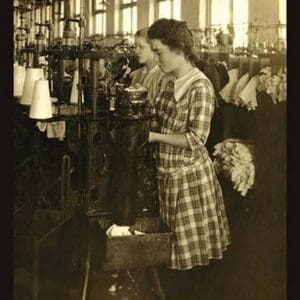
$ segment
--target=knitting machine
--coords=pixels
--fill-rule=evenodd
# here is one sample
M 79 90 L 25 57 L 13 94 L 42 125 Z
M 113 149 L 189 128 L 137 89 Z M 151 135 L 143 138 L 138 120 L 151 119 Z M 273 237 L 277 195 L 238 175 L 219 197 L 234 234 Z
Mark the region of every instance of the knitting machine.
M 41 16 L 40 23 L 35 22 L 36 27 L 48 29 L 48 43 L 45 43 L 45 35 L 39 29 L 32 44 L 26 43 L 17 51 L 17 61 L 31 67 L 46 67 L 45 71 L 49 84 L 51 97 L 56 99 L 54 117 L 46 122 L 66 121 L 66 137 L 64 141 L 46 140 L 40 132 L 37 136 L 39 147 L 35 179 L 42 183 L 35 191 L 36 205 L 51 208 L 59 206 L 60 198 L 66 198 L 64 191 L 71 188 L 77 195 L 75 202 L 89 215 L 112 215 L 116 223 L 133 223 L 137 215 L 158 215 L 157 191 L 155 184 L 152 149 L 147 143 L 147 136 L 151 115 L 151 109 L 147 96 L 147 91 L 130 87 L 129 72 L 138 66 L 132 45 L 124 39 L 116 38 L 114 44 L 106 45 L 104 39 L 84 39 L 83 30 L 85 23 L 83 18 L 74 18 L 70 12 L 66 11 L 63 39 L 51 40 L 52 26 Z M 62 158 L 66 155 L 70 157 L 72 163 L 62 164 Z M 79 24 L 79 38 L 77 38 L 72 23 Z M 72 87 L 77 90 L 75 101 L 71 99 Z M 30 12 L 32 7 L 22 5 L 22 12 Z M 34 59 L 26 61 L 22 58 L 24 54 L 31 55 Z M 45 57 L 46 65 L 41 64 L 40 57 Z M 65 186 L 60 189 L 57 178 L 61 179 L 60 184 Z M 54 161 L 49 162 L 48 157 L 53 157 Z M 78 71 L 77 83 L 74 75 Z M 41 1 L 40 5 L 48 5 Z M 58 188 L 54 190 L 55 182 Z M 67 182 L 70 186 L 66 187 Z
M 68 233 L 60 241 L 64 250 L 52 255 L 62 257 L 59 268 L 73 272 L 86 265 L 80 261 L 88 257 L 86 250 L 91 220 L 107 218 L 119 225 L 132 225 L 141 217 L 156 217 L 158 213 L 158 199 L 152 149 L 148 143 L 149 126 L 152 116 L 147 91 L 130 87 L 129 72 L 139 66 L 131 44 L 124 38 L 116 37 L 107 44 L 103 37 L 96 36 L 87 38 L 83 36 L 85 23 L 83 15 L 76 17 L 69 10 L 65 10 L 63 38 L 53 38 L 53 28 L 42 15 L 38 21 L 33 14 L 35 4 L 43 7 L 49 5 L 48 1 L 25 1 L 21 3 L 22 8 L 16 8 L 23 20 L 16 32 L 15 39 L 16 43 L 15 60 L 21 68 L 43 68 L 45 77 L 48 81 L 51 99 L 57 99 L 52 103 L 53 117 L 49 119 L 30 119 L 28 113 L 29 107 L 21 104 L 20 99 L 15 95 L 16 108 L 15 131 L 14 137 L 16 162 L 15 167 L 16 178 L 15 214 L 14 221 L 15 225 L 16 261 L 27 261 L 27 257 L 32 257 L 37 261 L 41 255 L 16 251 L 26 248 L 27 243 L 42 251 L 41 241 L 51 240 L 51 236 Z M 48 138 L 48 129 L 61 122 L 65 123 L 65 134 L 62 139 Z M 38 299 L 37 279 L 33 279 L 33 299 Z M 47 133 L 41 131 L 39 126 L 47 124 Z M 33 269 L 32 278 L 38 277 L 38 271 Z M 79 35 L 75 31 L 74 23 L 78 25 Z M 30 243 L 33 237 L 38 244 Z M 72 283 L 77 288 L 82 284 Z
M 45 133 L 38 130 L 36 126 L 37 120 L 30 120 L 21 107 L 16 119 L 15 152 L 18 162 L 16 169 L 16 211 L 25 203 L 25 208 L 30 210 L 29 214 L 20 213 L 20 217 L 14 217 L 16 234 L 15 243 L 15 270 L 23 260 L 29 265 L 27 257 L 33 257 L 36 261 L 47 252 L 46 247 L 57 235 L 61 248 L 51 246 L 51 261 L 56 257 L 60 257 L 59 269 L 77 282 L 71 282 L 75 292 L 85 293 L 84 276 L 89 276 L 89 270 L 84 268 L 90 258 L 87 248 L 93 242 L 89 239 L 91 222 L 96 219 L 108 219 L 119 225 L 132 225 L 142 217 L 153 217 L 158 215 L 158 201 L 152 149 L 147 142 L 150 121 L 152 117 L 146 90 L 131 89 L 127 82 L 126 73 L 129 59 L 122 56 L 115 56 L 114 50 L 108 49 L 94 50 L 56 47 L 56 49 L 45 49 L 50 61 L 58 61 L 66 59 L 78 60 L 79 70 L 78 82 L 76 86 L 78 99 L 77 103 L 70 103 L 70 99 L 58 89 L 53 89 L 52 96 L 59 99 L 54 104 L 56 111 L 52 118 L 42 121 L 51 123 L 65 122 L 66 130 L 64 140 L 48 139 Z M 29 244 L 32 238 L 31 228 L 39 229 L 37 243 L 32 245 L 42 254 L 33 255 L 20 250 L 26 248 L 25 242 Z M 33 269 L 33 299 L 39 299 L 38 272 Z M 61 75 L 59 68 L 53 67 L 52 72 L 53 87 L 59 86 L 58 79 Z M 108 77 L 102 79 L 99 75 L 99 59 L 104 60 Z M 94 248 L 95 253 L 101 253 L 103 244 L 99 234 L 93 240 L 98 246 Z M 103 262 L 97 255 L 91 264 L 94 268 Z M 89 69 L 83 68 L 88 61 Z M 28 223 L 24 224 L 24 214 Z M 65 84 L 63 93 L 67 90 Z M 46 243 L 39 244 L 40 240 Z
M 106 66 L 110 68 L 110 76 L 99 83 L 98 68 L 98 62 L 92 59 L 90 63 L 90 82 L 86 83 L 84 96 L 83 115 L 85 131 L 85 143 L 87 167 L 86 178 L 86 194 L 88 206 L 88 212 L 91 214 L 107 212 L 111 212 L 116 223 L 123 224 L 132 224 L 138 214 L 157 214 L 157 206 L 153 164 L 151 149 L 147 143 L 151 111 L 147 96 L 147 90 L 129 88 L 126 76 L 129 60 L 123 56 L 110 59 Z

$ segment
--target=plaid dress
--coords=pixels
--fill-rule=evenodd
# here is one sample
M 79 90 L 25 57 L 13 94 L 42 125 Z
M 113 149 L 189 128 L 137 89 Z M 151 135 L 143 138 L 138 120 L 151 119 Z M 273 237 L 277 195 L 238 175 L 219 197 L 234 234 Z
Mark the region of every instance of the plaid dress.
M 220 185 L 218 181 L 211 161 L 205 146 L 210 128 L 210 122 L 213 114 L 215 98 L 212 84 L 203 73 L 194 67 L 189 73 L 177 80 L 168 74 L 163 77 L 160 83 L 160 91 L 156 100 L 156 131 L 166 134 L 185 134 L 190 147 L 189 149 L 163 143 L 159 143 L 158 160 L 157 164 L 160 207 L 161 217 L 175 234 L 175 238 L 172 245 L 170 268 L 175 269 L 186 270 L 198 265 L 207 265 L 210 259 L 221 259 L 226 248 L 230 243 L 230 234 Z

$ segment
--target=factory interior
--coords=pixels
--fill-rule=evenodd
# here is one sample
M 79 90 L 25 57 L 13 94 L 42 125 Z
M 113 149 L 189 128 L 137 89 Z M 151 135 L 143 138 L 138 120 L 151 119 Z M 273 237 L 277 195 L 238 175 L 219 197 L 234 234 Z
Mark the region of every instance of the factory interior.
M 108 300 L 112 299 L 129 300 L 181 299 L 210 300 L 287 300 L 286 216 L 286 138 L 287 70 L 286 0 L 13 0 L 13 102 L 15 114 L 13 122 L 14 193 L 13 212 L 13 292 L 15 300 Z M 158 149 L 157 144 L 148 142 L 149 132 L 155 117 L 155 110 L 146 87 L 133 85 L 131 73 L 145 66 L 138 56 L 137 31 L 148 27 L 161 18 L 185 21 L 193 40 L 193 50 L 204 67 L 200 69 L 212 84 L 217 101 L 205 146 L 222 192 L 231 240 L 221 259 L 211 259 L 207 265 L 202 265 L 196 270 L 180 271 L 168 268 L 177 234 L 162 216 L 162 192 L 158 186 Z

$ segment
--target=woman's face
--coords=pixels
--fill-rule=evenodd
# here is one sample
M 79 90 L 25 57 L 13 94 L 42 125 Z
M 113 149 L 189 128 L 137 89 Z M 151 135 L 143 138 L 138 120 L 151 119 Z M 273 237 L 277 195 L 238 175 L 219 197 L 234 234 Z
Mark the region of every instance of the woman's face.
M 181 51 L 170 49 L 170 47 L 166 45 L 165 45 L 158 39 L 151 39 L 150 42 L 151 48 L 155 56 L 155 59 L 162 70 L 163 72 L 167 73 L 175 71 L 180 65 L 183 61 L 184 57 Z
M 139 63 L 143 63 L 142 64 L 152 60 L 153 62 L 154 58 L 154 55 L 151 49 L 150 45 L 144 37 L 135 37 L 136 53 L 138 56 Z

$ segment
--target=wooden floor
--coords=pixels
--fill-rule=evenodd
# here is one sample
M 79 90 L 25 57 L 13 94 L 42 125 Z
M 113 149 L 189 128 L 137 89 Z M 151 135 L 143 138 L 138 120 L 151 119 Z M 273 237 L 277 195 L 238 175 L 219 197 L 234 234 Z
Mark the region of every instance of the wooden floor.
M 178 272 L 162 268 L 158 270 L 163 288 L 167 299 L 232 300 L 286 300 L 286 284 L 285 219 L 283 218 L 257 222 L 256 216 L 251 214 L 251 207 L 247 216 L 247 210 L 236 196 L 232 195 L 231 202 L 227 201 L 232 238 L 232 243 L 224 254 L 224 258 L 219 261 L 213 261 L 210 265 L 195 271 Z M 132 270 L 128 273 L 124 271 L 119 273 L 109 272 L 104 272 L 94 267 L 90 274 L 87 290 L 86 300 L 135 299 L 150 300 L 160 299 L 151 273 L 149 269 Z M 58 264 L 51 262 L 43 261 L 40 266 L 39 289 L 39 300 L 72 300 L 82 299 L 81 295 L 83 280 L 76 279 L 77 274 L 62 272 Z M 14 299 L 31 299 L 27 296 L 30 285 L 30 274 L 24 270 L 20 269 L 15 272 L 16 295 Z M 117 291 L 111 293 L 110 290 L 114 284 Z
M 231 231 L 232 243 L 224 254 L 223 259 L 212 263 L 195 271 L 178 272 L 163 268 L 158 270 L 166 299 L 225 300 L 287 300 L 286 291 L 286 217 L 283 209 L 278 211 L 279 205 L 267 209 L 264 213 L 264 218 L 260 217 L 259 205 L 264 199 L 263 193 L 260 200 L 252 190 L 246 197 L 242 197 L 231 188 L 230 183 L 223 181 L 222 184 L 229 223 Z M 132 270 L 128 273 L 124 271 L 119 273 L 117 278 L 115 272 L 104 272 L 97 266 L 93 264 L 88 282 L 86 298 L 82 298 L 83 277 L 78 276 L 79 271 L 71 271 L 64 266 L 64 261 L 70 261 L 71 250 L 68 238 L 72 240 L 70 231 L 65 233 L 52 242 L 53 247 L 45 246 L 45 250 L 50 249 L 55 252 L 65 254 L 58 260 L 48 260 L 51 255 L 55 257 L 55 253 L 43 253 L 40 264 L 38 300 L 83 300 L 138 299 L 145 300 L 160 299 L 150 269 Z M 29 273 L 24 269 L 20 268 L 15 271 L 15 300 L 32 299 L 28 296 L 32 280 Z M 114 284 L 117 290 L 113 293 L 109 291 Z M 278 197 L 277 202 L 281 201 Z
M 187 273 L 183 274 L 166 269 L 160 269 L 159 272 L 163 288 L 167 299 L 199 299 L 218 300 L 224 299 L 249 300 L 258 299 L 265 300 L 270 299 L 286 300 L 285 281 L 285 271 L 282 263 L 282 259 L 275 262 L 272 258 L 271 260 L 262 265 L 260 258 L 247 252 L 247 244 L 242 241 L 241 242 L 229 248 L 223 260 L 214 262 L 210 265 L 192 274 Z M 159 299 L 157 291 L 150 270 L 137 270 L 117 273 L 96 271 L 91 272 L 87 292 L 86 300 L 134 299 L 151 300 Z M 72 287 L 72 279 L 62 276 L 54 269 L 49 268 L 42 271 L 39 281 L 40 286 L 38 299 L 45 300 L 53 300 L 82 299 L 80 295 L 80 288 Z M 26 297 L 26 288 L 28 289 L 30 278 L 23 270 L 23 274 L 18 273 L 17 280 L 18 290 L 15 299 L 31 299 Z M 273 256 L 280 259 L 280 250 L 273 244 Z M 270 249 L 263 249 L 263 243 L 260 247 L 263 255 Z M 239 255 L 233 254 L 239 247 Z M 115 286 L 115 292 L 111 290 Z

